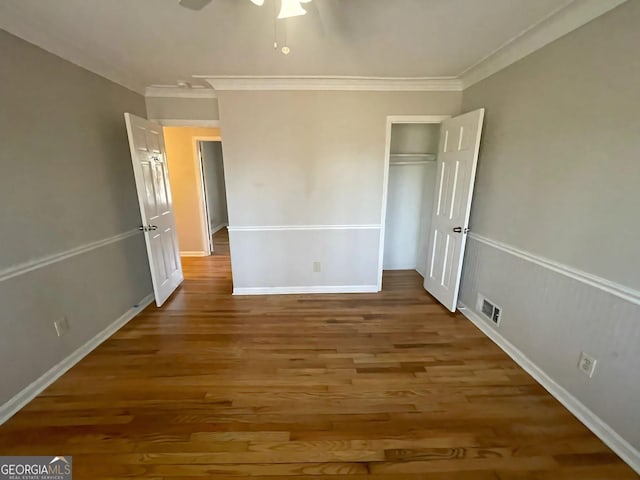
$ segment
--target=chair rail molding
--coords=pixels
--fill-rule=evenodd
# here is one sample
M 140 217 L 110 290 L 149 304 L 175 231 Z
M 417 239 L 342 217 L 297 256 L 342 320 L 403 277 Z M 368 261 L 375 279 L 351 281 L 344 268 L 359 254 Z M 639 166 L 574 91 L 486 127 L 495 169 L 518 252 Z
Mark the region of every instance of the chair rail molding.
M 7 280 L 67 259 L 74 256 L 83 254 L 110 244 L 121 241 L 140 233 L 139 229 L 137 228 L 103 239 L 92 242 L 61 252 L 45 256 L 25 262 L 0 270 L 0 282 Z
M 606 292 L 636 305 L 640 305 L 640 291 L 634 289 L 593 274 L 588 273 L 559 262 L 519 249 L 515 247 L 483 236 L 476 233 L 470 232 L 468 236 L 469 238 L 491 247 L 551 270 Z

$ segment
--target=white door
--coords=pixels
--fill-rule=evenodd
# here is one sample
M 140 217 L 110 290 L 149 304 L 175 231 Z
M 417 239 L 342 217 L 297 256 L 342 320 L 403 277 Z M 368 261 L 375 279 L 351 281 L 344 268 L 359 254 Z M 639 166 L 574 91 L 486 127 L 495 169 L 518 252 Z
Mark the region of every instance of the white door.
M 141 228 L 144 232 L 156 303 L 160 307 L 173 292 L 183 282 L 183 277 L 174 218 L 163 135 L 161 126 L 125 112 L 125 120 L 129 141 L 140 211 L 143 224 Z
M 429 240 L 428 270 L 424 282 L 424 288 L 452 312 L 456 310 L 473 191 L 484 112 L 484 108 L 442 121 L 437 164 L 438 170 L 436 188 Z

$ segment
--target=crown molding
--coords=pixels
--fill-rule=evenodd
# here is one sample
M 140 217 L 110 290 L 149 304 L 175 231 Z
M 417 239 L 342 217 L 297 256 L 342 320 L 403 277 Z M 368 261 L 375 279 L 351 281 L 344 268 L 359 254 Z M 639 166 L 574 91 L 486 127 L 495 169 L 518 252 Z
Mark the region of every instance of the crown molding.
M 127 68 L 122 68 L 114 63 L 90 50 L 90 45 L 81 45 L 68 38 L 60 32 L 54 32 L 47 24 L 36 21 L 14 4 L 6 2 L 0 2 L 0 28 L 61 58 L 128 89 L 140 94 L 144 94 L 144 82 L 140 81 L 140 77 Z
M 145 97 L 179 98 L 218 98 L 214 90 L 210 88 L 187 88 L 175 86 L 150 86 L 145 88 Z
M 573 0 L 554 11 L 537 23 L 524 30 L 491 53 L 464 71 L 457 78 L 462 82 L 463 90 L 507 67 L 528 55 L 620 5 L 628 0 Z
M 450 77 L 368 77 L 346 76 L 227 76 L 195 75 L 194 78 L 206 80 L 217 91 L 234 90 L 296 90 L 351 91 L 462 91 L 462 84 L 459 79 Z
M 216 90 L 325 90 L 348 91 L 461 91 L 490 76 L 623 3 L 628 0 L 569 0 L 559 8 L 535 24 L 524 30 L 491 53 L 466 69 L 457 76 L 447 77 L 290 76 L 231 76 L 197 75 L 192 77 L 205 80 Z M 83 68 L 131 90 L 149 97 L 200 98 L 215 98 L 215 92 L 210 89 L 187 89 L 178 87 L 144 86 L 140 72 L 134 72 L 99 54 L 89 45 L 79 45 L 61 33 L 52 31 L 49 26 L 33 19 L 15 4 L 0 3 L 0 28 Z

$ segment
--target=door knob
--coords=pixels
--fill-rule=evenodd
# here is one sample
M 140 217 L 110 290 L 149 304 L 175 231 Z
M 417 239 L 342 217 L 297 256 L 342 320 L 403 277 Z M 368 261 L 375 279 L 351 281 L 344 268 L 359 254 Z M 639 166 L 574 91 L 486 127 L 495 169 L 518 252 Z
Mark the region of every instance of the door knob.
M 157 230 L 158 228 L 157 226 L 153 225 L 149 225 L 149 230 Z
M 453 227 L 453 232 L 458 233 L 462 233 L 462 227 L 455 227 L 454 229 Z

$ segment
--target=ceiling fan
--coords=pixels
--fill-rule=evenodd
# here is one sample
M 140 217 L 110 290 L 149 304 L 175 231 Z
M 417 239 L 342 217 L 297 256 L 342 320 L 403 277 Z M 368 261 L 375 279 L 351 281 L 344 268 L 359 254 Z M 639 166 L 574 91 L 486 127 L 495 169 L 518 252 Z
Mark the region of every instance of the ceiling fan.
M 281 19 L 304 15 L 307 13 L 304 9 L 301 4 L 305 3 L 309 3 L 313 0 L 281 0 L 281 7 L 277 18 Z M 209 4 L 213 0 L 179 0 L 180 5 L 188 9 L 197 11 L 202 9 Z M 264 4 L 264 0 L 249 0 L 257 6 L 261 6 Z

